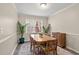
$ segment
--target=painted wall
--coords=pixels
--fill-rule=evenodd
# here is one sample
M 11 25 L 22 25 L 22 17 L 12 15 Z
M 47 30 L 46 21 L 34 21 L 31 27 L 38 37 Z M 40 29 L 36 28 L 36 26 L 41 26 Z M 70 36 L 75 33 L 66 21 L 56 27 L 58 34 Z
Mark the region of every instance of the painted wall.
M 17 38 L 16 29 L 17 17 L 17 13 L 16 15 L 17 11 L 16 13 L 16 8 L 14 4 L 10 4 L 4 3 L 6 4 L 1 3 L 3 4 L 0 4 L 0 53 L 1 55 L 8 54 L 13 54 L 15 48 L 17 44 Z
M 71 49 L 78 53 L 79 53 L 79 4 L 74 4 L 76 5 L 72 5 L 64 9 L 49 17 L 49 19 L 48 19 L 50 24 L 51 24 L 52 29 L 51 30 L 52 32 L 56 31 L 54 32 L 63 32 L 67 33 L 67 35 L 66 44 L 67 48 Z

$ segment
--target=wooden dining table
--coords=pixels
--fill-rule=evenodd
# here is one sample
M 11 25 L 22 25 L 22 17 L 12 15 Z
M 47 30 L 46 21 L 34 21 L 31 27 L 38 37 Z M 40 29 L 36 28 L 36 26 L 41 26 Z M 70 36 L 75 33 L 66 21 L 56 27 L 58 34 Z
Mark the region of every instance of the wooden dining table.
M 57 39 L 55 38 L 54 37 L 43 34 L 41 38 L 39 34 L 31 34 L 30 36 L 31 40 L 35 42 L 35 44 L 39 44 L 37 45 L 43 44 L 49 41 L 53 41 Z M 33 52 L 35 52 L 35 45 L 33 45 Z
M 39 34 L 31 34 L 31 36 L 30 34 L 31 38 L 33 38 L 33 40 L 39 43 L 45 42 L 51 40 L 56 40 L 56 38 L 43 34 L 41 38 Z

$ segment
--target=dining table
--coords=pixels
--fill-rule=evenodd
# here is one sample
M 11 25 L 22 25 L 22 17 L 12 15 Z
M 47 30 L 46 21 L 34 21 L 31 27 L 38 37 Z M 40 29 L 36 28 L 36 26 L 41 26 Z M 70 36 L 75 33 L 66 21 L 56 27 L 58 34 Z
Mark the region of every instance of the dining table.
M 34 42 L 36 43 L 34 44 L 33 45 L 33 52 L 35 52 L 35 45 L 36 44 L 39 45 L 44 44 L 49 41 L 53 41 L 57 39 L 56 38 L 51 36 L 49 36 L 45 34 L 42 35 L 38 34 L 31 34 L 30 37 L 33 42 Z

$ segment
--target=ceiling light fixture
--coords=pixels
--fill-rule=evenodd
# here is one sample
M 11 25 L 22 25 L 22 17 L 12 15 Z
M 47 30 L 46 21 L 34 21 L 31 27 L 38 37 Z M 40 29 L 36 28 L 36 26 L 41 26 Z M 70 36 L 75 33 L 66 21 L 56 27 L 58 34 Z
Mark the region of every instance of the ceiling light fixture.
M 47 3 L 41 3 L 40 6 L 44 8 L 48 7 L 47 6 Z

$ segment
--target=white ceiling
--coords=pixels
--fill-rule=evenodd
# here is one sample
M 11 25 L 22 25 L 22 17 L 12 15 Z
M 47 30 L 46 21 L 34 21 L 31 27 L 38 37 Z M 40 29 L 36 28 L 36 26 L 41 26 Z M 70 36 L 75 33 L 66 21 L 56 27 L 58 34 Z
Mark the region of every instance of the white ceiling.
M 50 15 L 55 13 L 60 10 L 72 4 L 68 3 L 48 3 L 47 8 L 44 8 L 40 7 L 40 3 L 17 3 L 14 5 L 16 5 L 18 13 L 27 14 L 27 15 L 31 15 L 44 16 L 50 16 Z

